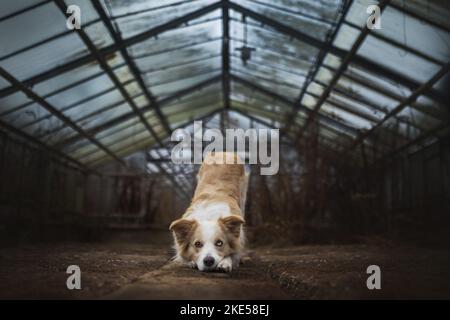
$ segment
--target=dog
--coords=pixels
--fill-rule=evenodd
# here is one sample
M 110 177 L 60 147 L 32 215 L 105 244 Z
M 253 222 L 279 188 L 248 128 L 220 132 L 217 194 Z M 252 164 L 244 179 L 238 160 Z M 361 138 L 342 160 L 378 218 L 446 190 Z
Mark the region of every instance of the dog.
M 238 267 L 244 250 L 245 241 L 244 228 L 245 204 L 248 185 L 248 175 L 243 164 L 238 164 L 238 154 L 231 152 L 216 152 L 207 154 L 199 170 L 196 189 L 190 205 L 182 217 L 172 222 L 169 229 L 173 234 L 176 253 L 174 260 L 184 262 L 192 267 L 197 268 L 201 271 L 216 271 L 229 272 Z

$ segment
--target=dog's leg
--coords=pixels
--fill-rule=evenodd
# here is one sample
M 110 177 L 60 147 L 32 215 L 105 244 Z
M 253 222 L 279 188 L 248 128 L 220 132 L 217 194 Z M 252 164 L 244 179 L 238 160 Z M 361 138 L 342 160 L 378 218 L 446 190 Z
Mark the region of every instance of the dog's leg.
M 193 269 L 197 269 L 197 265 L 194 261 L 190 261 L 188 264 L 188 266 L 192 268 Z
M 231 257 L 226 257 L 218 264 L 217 268 L 219 271 L 230 272 L 232 271 L 233 266 L 233 262 Z

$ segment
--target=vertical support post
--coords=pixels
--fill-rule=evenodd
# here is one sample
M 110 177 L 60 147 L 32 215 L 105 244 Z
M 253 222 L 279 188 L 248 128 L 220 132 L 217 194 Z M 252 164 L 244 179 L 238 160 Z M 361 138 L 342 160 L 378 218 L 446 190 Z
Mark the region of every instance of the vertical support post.
M 221 130 L 224 131 L 226 126 L 226 113 L 230 106 L 230 62 L 229 58 L 230 54 L 229 49 L 229 15 L 228 0 L 223 0 L 222 3 L 222 60 L 222 82 L 223 104 L 223 111 L 221 114 Z

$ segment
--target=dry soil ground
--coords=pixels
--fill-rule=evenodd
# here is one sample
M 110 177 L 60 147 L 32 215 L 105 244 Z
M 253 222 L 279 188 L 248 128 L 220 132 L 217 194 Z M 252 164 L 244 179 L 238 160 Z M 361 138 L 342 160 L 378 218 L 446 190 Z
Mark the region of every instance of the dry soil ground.
M 312 299 L 343 298 L 450 298 L 450 251 L 391 245 L 332 245 L 253 248 L 250 255 L 252 259 L 231 275 L 219 273 L 204 273 L 170 263 L 170 235 L 166 232 L 147 231 L 143 234 L 125 234 L 109 241 L 88 243 L 35 244 L 0 249 L 0 298 L 47 298 L 80 299 L 100 298 L 141 299 L 275 299 L 298 298 Z M 66 267 L 74 264 L 80 266 L 82 274 L 82 290 L 71 290 L 66 289 Z M 382 290 L 368 290 L 366 286 L 366 267 L 373 264 L 380 265 Z

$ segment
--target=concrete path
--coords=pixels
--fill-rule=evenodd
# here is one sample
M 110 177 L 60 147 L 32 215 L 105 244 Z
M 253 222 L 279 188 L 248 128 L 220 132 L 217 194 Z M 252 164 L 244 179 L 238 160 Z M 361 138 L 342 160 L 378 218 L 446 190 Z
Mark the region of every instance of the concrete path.
M 360 245 L 340 246 L 297 246 L 285 248 L 259 248 L 254 251 L 253 258 L 231 274 L 217 273 L 206 273 L 170 262 L 159 268 L 142 276 L 134 282 L 119 289 L 106 297 L 113 299 L 359 299 L 450 298 L 450 251 L 420 249 L 413 247 L 379 247 Z M 371 265 L 378 265 L 381 270 L 381 290 L 369 290 L 366 283 L 368 276 L 366 268 Z
M 256 262 L 248 262 L 235 271 L 229 274 L 212 272 L 201 272 L 187 267 L 174 262 L 168 262 L 166 265 L 154 271 L 147 273 L 131 284 L 125 286 L 104 298 L 111 299 L 226 299 L 287 299 L 291 297 L 273 281 L 269 278 L 267 278 L 263 268 L 256 266 Z

